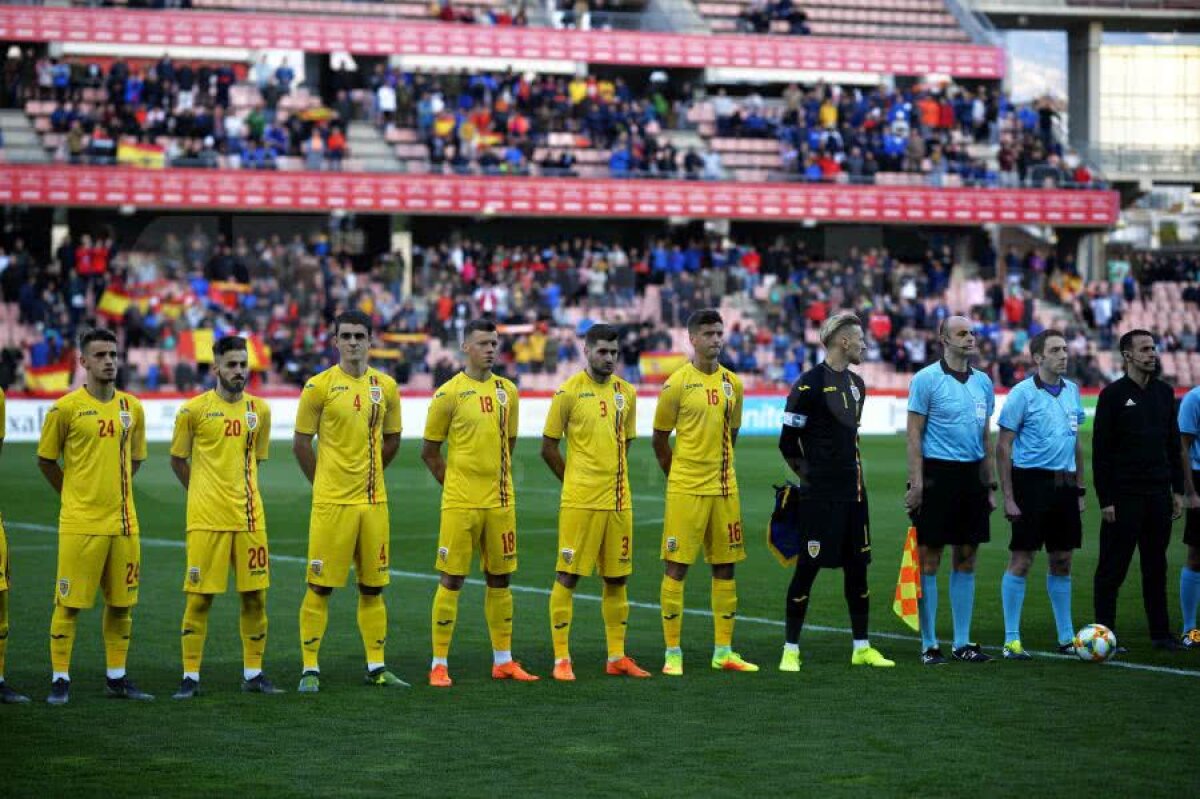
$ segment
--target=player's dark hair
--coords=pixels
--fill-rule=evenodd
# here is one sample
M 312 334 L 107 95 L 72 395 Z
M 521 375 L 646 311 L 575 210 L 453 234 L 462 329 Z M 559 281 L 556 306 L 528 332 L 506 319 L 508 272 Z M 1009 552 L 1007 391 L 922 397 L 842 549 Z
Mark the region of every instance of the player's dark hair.
M 1032 337 L 1029 342 L 1029 350 L 1031 355 L 1044 355 L 1045 343 L 1049 338 L 1056 337 L 1066 340 L 1066 336 L 1060 331 L 1056 329 L 1046 329 Z
M 90 343 L 97 342 L 106 342 L 116 344 L 118 339 L 115 334 L 109 330 L 98 328 L 94 328 L 85 331 L 79 335 L 78 340 L 79 349 L 82 353 Z
M 612 325 L 601 323 L 597 323 L 592 325 L 585 334 L 585 343 L 589 346 L 593 346 L 601 341 L 614 341 L 618 340 L 620 336 L 620 332 L 618 328 Z
M 477 332 L 493 333 L 497 331 L 497 327 L 495 323 L 488 319 L 479 319 L 470 321 L 464 329 L 464 340 L 469 337 L 472 333 Z
M 231 335 L 227 335 L 216 341 L 213 347 L 213 352 L 214 358 L 219 358 L 228 352 L 248 349 L 246 339 L 239 336 Z
M 1157 339 L 1152 332 L 1142 329 L 1134 329 L 1123 334 L 1119 340 L 1118 348 L 1121 353 L 1132 351 L 1132 343 L 1135 337 L 1142 336 L 1148 336 L 1157 345 Z
M 687 321 L 687 328 L 689 335 L 693 335 L 697 333 L 700 327 L 712 324 L 723 324 L 723 320 L 719 312 L 715 309 L 710 308 L 696 311 L 690 315 Z
M 342 324 L 362 325 L 370 335 L 373 331 L 373 326 L 371 318 L 365 312 L 358 310 L 347 310 L 337 315 L 334 320 L 333 329 L 333 334 L 336 337 Z

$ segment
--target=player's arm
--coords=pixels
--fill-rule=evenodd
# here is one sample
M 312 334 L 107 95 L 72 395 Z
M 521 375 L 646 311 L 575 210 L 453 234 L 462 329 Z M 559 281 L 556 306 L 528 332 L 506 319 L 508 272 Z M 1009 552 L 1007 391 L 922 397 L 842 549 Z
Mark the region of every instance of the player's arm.
M 446 463 L 441 450 L 442 442 L 424 439 L 421 458 L 431 473 L 440 485 L 444 485 L 446 468 Z
M 66 414 L 57 404 L 51 407 L 43 424 L 37 451 L 39 470 L 57 494 L 62 494 L 64 476 L 62 468 L 59 463 L 69 430 L 69 425 Z
M 1096 412 L 1093 424 L 1092 463 L 1093 481 L 1103 520 L 1112 523 L 1115 519 L 1114 491 L 1116 483 L 1115 478 L 1115 454 L 1113 450 L 1115 437 L 1113 427 L 1115 416 L 1112 406 L 1115 401 L 1113 391 L 1106 395 L 1102 393 L 1097 403 Z
M 317 458 L 312 446 L 314 434 L 301 433 L 297 431 L 293 437 L 293 451 L 300 469 L 310 484 L 314 482 Z
M 1169 403 L 1167 439 L 1165 443 L 1170 469 L 1173 505 L 1173 519 L 1180 518 L 1184 507 L 1184 492 L 1185 488 L 1184 479 L 1185 465 L 1190 459 L 1182 457 L 1181 438 L 1177 415 L 1174 405 L 1173 393 Z M 1161 389 L 1165 392 L 1170 391 L 1166 388 Z
M 172 454 L 170 461 L 172 470 L 185 490 L 189 489 L 190 481 L 190 463 L 188 459 Z
M 519 424 L 519 394 L 514 384 L 511 388 L 511 409 L 507 419 L 508 425 L 508 441 L 510 456 L 515 452 L 515 447 L 517 443 Z
M 813 388 L 798 380 L 787 396 L 778 445 L 778 449 L 785 461 L 802 485 L 806 484 L 809 468 L 801 436 L 808 420 L 810 399 L 813 394 Z
M 1197 493 L 1191 468 L 1183 468 L 1183 479 L 1185 502 L 1186 507 L 1191 508 L 1200 507 L 1200 497 Z M 1187 433 L 1181 433 L 1181 457 L 1185 458 L 1185 464 L 1190 458 L 1190 451 L 1196 439 L 1195 435 Z
M 742 421 L 744 389 L 743 385 L 738 378 L 734 384 L 734 396 L 733 407 L 731 417 L 731 447 L 735 447 L 737 442 L 738 435 Z
M 63 471 L 58 461 L 49 459 L 39 456 L 38 461 L 39 468 L 45 478 L 56 492 L 61 495 L 63 486 Z
M 665 476 L 669 477 L 673 458 L 673 453 L 670 443 L 670 436 L 676 425 L 679 411 L 681 379 L 676 378 L 674 384 L 669 380 L 660 393 L 656 407 L 652 438 L 652 446 L 657 460 Z
M 172 470 L 186 491 L 190 485 L 190 458 L 192 451 L 193 439 L 191 407 L 184 405 L 177 413 L 175 421 L 170 452 L 170 462 Z
M 383 423 L 381 457 L 382 466 L 385 470 L 397 455 L 401 441 L 401 416 L 399 392 L 395 383 L 389 381 L 390 395 Z
M 384 433 L 382 437 L 382 444 L 381 455 L 383 468 L 386 469 L 395 457 L 400 447 L 400 433 Z
M 992 446 L 990 427 L 990 418 L 985 422 L 981 437 L 984 456 L 980 466 L 980 481 L 988 490 L 989 510 L 996 510 L 996 503 L 993 456 L 994 452 Z
M 131 439 L 131 477 L 137 474 L 148 455 L 144 409 L 140 401 L 135 399 L 130 402 L 134 421 Z
M 564 478 L 566 465 L 560 449 L 560 440 L 549 436 L 544 435 L 542 441 L 541 456 L 552 472 L 561 482 Z M 628 440 L 625 445 L 628 449 Z
M 672 465 L 673 453 L 670 443 L 670 439 L 671 431 L 666 431 L 655 429 L 652 436 L 652 446 L 658 463 L 665 476 L 669 477 Z

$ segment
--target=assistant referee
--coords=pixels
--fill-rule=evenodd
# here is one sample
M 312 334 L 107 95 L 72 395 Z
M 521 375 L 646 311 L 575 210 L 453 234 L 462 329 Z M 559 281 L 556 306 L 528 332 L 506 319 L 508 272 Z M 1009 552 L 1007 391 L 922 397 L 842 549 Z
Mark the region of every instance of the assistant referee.
M 1093 437 L 1093 476 L 1102 517 L 1099 556 L 1094 581 L 1095 621 L 1116 631 L 1117 598 L 1136 548 L 1140 551 L 1143 599 L 1153 646 L 1168 651 L 1182 648 L 1171 632 L 1166 595 L 1167 548 L 1173 520 L 1181 515 L 1184 484 L 1180 438 L 1172 388 L 1158 378 L 1161 369 L 1155 337 L 1149 331 L 1135 330 L 1124 333 L 1119 342 L 1125 375 L 1102 390 L 1098 398 Z

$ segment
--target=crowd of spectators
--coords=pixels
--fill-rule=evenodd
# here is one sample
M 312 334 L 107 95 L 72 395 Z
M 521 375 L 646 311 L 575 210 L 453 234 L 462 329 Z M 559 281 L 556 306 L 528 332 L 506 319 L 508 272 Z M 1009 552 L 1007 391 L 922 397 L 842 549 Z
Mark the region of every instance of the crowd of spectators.
M 525 0 L 521 0 L 520 4 L 512 4 L 504 6 L 492 6 L 482 9 L 474 9 L 454 4 L 452 0 L 432 0 L 429 5 L 431 17 L 440 21 L 497 26 L 527 26 L 528 22 Z
M 738 16 L 737 28 L 739 32 L 748 33 L 765 34 L 773 32 L 773 22 L 778 21 L 786 23 L 786 32 L 790 35 L 809 35 L 811 30 L 808 24 L 807 14 L 792 0 L 751 0 L 747 6 Z
M 837 260 L 814 258 L 801 242 L 783 236 L 768 243 L 734 242 L 718 236 L 649 239 L 637 247 L 598 238 L 571 238 L 543 244 L 496 245 L 458 236 L 412 250 L 412 294 L 402 292 L 403 258 L 398 254 L 367 257 L 360 232 L 335 225 L 306 236 L 225 239 L 196 228 L 186 235 L 168 233 L 152 247 L 122 250 L 107 231 L 83 234 L 61 244 L 48 263 L 37 263 L 19 239 L 0 251 L 0 293 L 37 334 L 28 353 L 30 365 L 52 363 L 82 325 L 92 324 L 106 290 L 145 301 L 130 303 L 117 323 L 127 348 L 155 348 L 163 353 L 155 381 L 187 385 L 203 377 L 184 364 L 172 375 L 165 358 L 185 331 L 200 328 L 255 335 L 272 350 L 272 379 L 297 385 L 335 358 L 327 325 L 338 310 L 359 306 L 376 319 L 387 354 L 381 363 L 405 383 L 416 373 L 431 373 L 435 385 L 454 364 L 451 355 L 468 320 L 486 315 L 508 326 L 501 365 L 514 376 L 555 372 L 560 364 L 579 362 L 577 327 L 590 317 L 623 323 L 622 374 L 635 381 L 642 351 L 678 348 L 677 331 L 692 311 L 735 297 L 746 311 L 729 328 L 723 362 L 761 385 L 785 385 L 822 356 L 813 333 L 830 314 L 846 307 L 860 313 L 867 331 L 867 360 L 911 373 L 937 358 L 936 328 L 951 313 L 965 313 L 975 321 L 980 339 L 979 363 L 999 386 L 1012 386 L 1028 372 L 1027 340 L 1041 329 L 1035 302 L 1054 302 L 1073 356 L 1071 376 L 1085 386 L 1101 385 L 1113 376 L 1102 372 L 1096 353 L 1111 350 L 1124 309 L 1155 280 L 1179 280 L 1189 285 L 1184 300 L 1200 302 L 1200 257 L 1140 255 L 1124 278 L 1086 285 L 1066 304 L 1049 288 L 1062 277 L 1077 277 L 1072 260 L 1039 249 L 1004 253 L 1005 272 L 950 284 L 954 265 L 949 247 L 929 250 L 923 258 L 901 261 L 884 249 L 853 249 Z M 1198 331 L 1188 327 L 1163 333 L 1165 350 L 1196 352 Z M 429 357 L 435 339 L 440 357 Z

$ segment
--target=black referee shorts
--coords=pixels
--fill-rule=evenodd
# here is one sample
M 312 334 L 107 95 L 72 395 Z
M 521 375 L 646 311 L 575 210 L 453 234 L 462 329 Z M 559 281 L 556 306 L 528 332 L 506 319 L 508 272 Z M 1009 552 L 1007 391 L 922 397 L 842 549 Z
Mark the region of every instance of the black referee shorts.
M 1184 544 L 1193 547 L 1200 547 L 1200 509 L 1188 509 L 1186 512 L 1186 524 L 1183 539 Z M 1200 487 L 1200 471 L 1193 470 L 1193 485 Z
M 1013 496 L 1022 515 L 1012 524 L 1012 535 L 1009 549 L 1013 551 L 1038 551 L 1044 547 L 1047 552 L 1060 552 L 1080 549 L 1082 541 L 1081 517 L 1078 507 L 1078 491 L 1074 476 L 1067 473 L 1038 469 L 1025 469 L 1013 467 L 1012 472 Z
M 923 469 L 923 495 L 921 507 L 912 516 L 919 545 L 937 547 L 952 545 L 976 545 L 990 541 L 990 511 L 988 503 L 988 487 L 981 482 L 980 473 L 981 461 L 961 462 L 925 459 Z
M 826 500 L 818 496 L 806 496 L 799 499 L 796 517 L 798 521 L 800 560 L 807 559 L 821 568 L 840 568 L 855 561 L 865 564 L 870 563 L 871 553 L 868 506 L 864 498 L 862 502 Z

